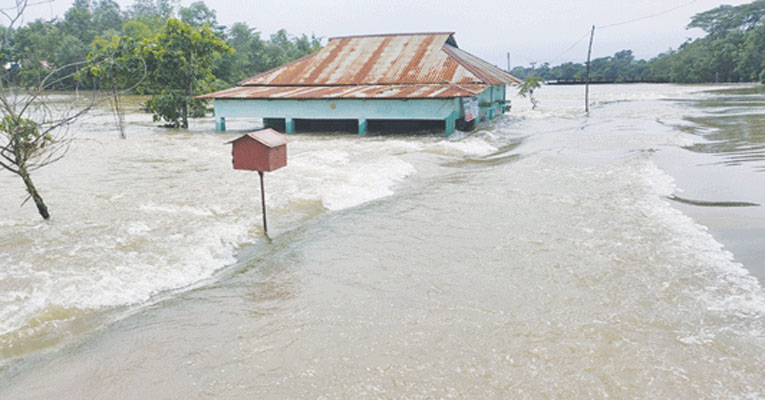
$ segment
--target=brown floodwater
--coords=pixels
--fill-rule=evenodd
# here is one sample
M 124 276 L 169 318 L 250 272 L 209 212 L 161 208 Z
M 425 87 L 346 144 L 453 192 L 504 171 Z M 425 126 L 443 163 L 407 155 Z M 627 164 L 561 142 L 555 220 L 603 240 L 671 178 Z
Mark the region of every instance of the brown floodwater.
M 600 85 L 591 89 L 591 117 L 582 114 L 582 87 L 548 86 L 539 91 L 540 107 L 531 111 L 525 99 L 515 98 L 513 112 L 472 132 L 444 138 L 437 133 L 359 136 L 346 133 L 300 133 L 291 137 L 288 167 L 266 176 L 270 240 L 261 233 L 257 174 L 231 170 L 229 140 L 259 125 L 259 121 L 229 121 L 230 132 L 215 133 L 211 118 L 195 121 L 189 131 L 160 129 L 134 107 L 128 115 L 128 140 L 120 140 L 107 110 L 97 110 L 75 128 L 78 140 L 66 158 L 34 176 L 54 216 L 44 223 L 24 200 L 23 186 L 11 174 L 0 173 L 0 265 L 0 399 L 274 398 L 765 398 L 765 268 L 762 241 L 765 225 L 764 95 L 760 86 Z

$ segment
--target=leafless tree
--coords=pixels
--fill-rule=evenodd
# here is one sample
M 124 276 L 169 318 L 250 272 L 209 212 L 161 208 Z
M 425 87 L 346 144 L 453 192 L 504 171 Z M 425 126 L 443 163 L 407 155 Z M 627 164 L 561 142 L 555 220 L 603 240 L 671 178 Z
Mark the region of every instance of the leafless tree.
M 29 196 L 22 205 L 30 198 L 34 201 L 41 216 L 47 220 L 50 216 L 49 211 L 31 178 L 31 172 L 61 159 L 67 152 L 73 140 L 69 127 L 96 105 L 97 92 L 91 91 L 86 94 L 77 90 L 73 95 L 57 99 L 47 91 L 63 81 L 75 77 L 87 62 L 82 61 L 53 69 L 42 79 L 36 87 L 23 89 L 10 87 L 9 73 L 4 67 L 0 69 L 3 89 L 0 89 L 0 112 L 2 116 L 0 123 L 0 166 L 17 175 L 23 180 Z M 27 7 L 31 5 L 28 0 L 14 0 L 15 6 L 0 8 L 0 15 L 7 20 L 6 29 L 0 42 L 0 54 L 7 50 L 8 40 L 7 36 L 14 26 L 19 24 Z

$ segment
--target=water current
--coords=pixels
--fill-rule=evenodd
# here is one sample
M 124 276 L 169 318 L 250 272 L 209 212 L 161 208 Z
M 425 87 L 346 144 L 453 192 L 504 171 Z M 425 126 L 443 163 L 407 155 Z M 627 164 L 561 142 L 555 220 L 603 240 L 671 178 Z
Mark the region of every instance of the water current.
M 20 179 L 0 172 L 0 374 L 0 399 L 149 398 L 605 398 L 765 398 L 765 245 L 765 90 L 755 86 L 602 85 L 591 88 L 594 102 L 589 118 L 582 113 L 582 87 L 548 86 L 539 91 L 540 108 L 531 111 L 525 99 L 515 98 L 512 112 L 473 131 L 446 138 L 434 132 L 358 136 L 346 133 L 302 133 L 291 136 L 288 167 L 266 175 L 270 239 L 261 234 L 258 174 L 232 170 L 228 141 L 258 126 L 258 121 L 229 121 L 229 133 L 215 133 L 211 118 L 195 121 L 189 132 L 159 128 L 135 108 L 128 115 L 128 139 L 120 140 L 107 110 L 97 110 L 73 129 L 77 139 L 66 158 L 33 175 L 54 217 L 43 223 L 26 199 Z

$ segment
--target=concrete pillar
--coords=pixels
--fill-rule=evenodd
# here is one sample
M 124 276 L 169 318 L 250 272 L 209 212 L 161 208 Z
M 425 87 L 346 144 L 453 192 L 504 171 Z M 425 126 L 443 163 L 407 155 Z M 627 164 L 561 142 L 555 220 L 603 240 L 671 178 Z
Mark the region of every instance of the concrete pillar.
M 226 130 L 225 117 L 220 116 L 216 116 L 215 119 L 215 127 L 216 131 L 224 131 Z
M 285 133 L 286 133 L 290 134 L 295 132 L 295 124 L 293 119 L 291 118 L 285 118 Z
M 454 112 L 452 112 L 445 120 L 445 134 L 447 137 L 451 135 L 455 131 L 456 117 Z
M 358 119 L 358 133 L 359 135 L 363 135 L 367 133 L 367 121 L 365 118 L 362 118 Z

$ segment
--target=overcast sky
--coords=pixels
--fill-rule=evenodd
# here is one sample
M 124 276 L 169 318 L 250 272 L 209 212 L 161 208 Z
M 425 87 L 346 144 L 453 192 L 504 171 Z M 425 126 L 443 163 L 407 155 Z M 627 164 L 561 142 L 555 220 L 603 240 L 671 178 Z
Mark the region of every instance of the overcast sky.
M 277 0 L 207 0 L 205 4 L 216 11 L 219 23 L 229 26 L 235 22 L 244 22 L 260 31 L 264 37 L 282 28 L 293 34 L 307 33 L 326 38 L 354 34 L 443 31 L 454 32 L 459 47 L 501 67 L 507 66 L 506 53 L 510 52 L 512 66 L 549 62 L 554 65 L 568 61 L 583 62 L 586 58 L 588 33 L 592 24 L 597 25 L 593 49 L 593 58 L 612 55 L 621 49 L 632 49 L 638 58 L 650 58 L 670 48 L 676 48 L 688 38 L 701 36 L 699 29 L 685 30 L 686 26 L 694 14 L 725 4 L 741 5 L 752 1 L 686 0 L 484 0 L 459 1 L 455 0 Z M 50 18 L 62 15 L 71 4 L 72 0 L 55 0 L 51 3 L 32 6 L 26 16 L 27 21 L 37 18 Z M 133 0 L 116 0 L 125 10 Z M 180 6 L 187 6 L 195 0 L 180 0 Z M 640 20 L 616 26 L 604 27 L 636 19 Z M 3 0 L 3 5 L 13 0 Z M 578 41 L 577 45 L 565 52 Z

